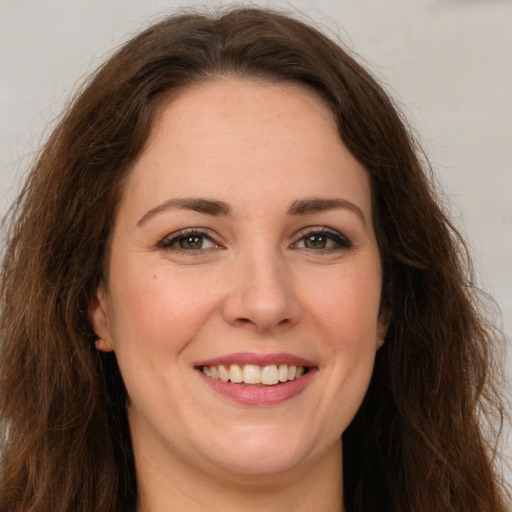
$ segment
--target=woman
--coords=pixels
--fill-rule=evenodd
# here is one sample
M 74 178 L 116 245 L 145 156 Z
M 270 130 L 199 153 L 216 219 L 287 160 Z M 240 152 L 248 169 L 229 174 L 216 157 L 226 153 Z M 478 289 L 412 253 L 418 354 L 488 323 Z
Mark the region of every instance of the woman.
M 502 413 L 491 359 L 495 334 L 482 318 L 463 243 L 438 205 L 413 141 L 385 92 L 349 55 L 310 26 L 271 11 L 240 9 L 214 17 L 193 14 L 167 18 L 128 42 L 96 73 L 71 106 L 45 146 L 15 206 L 2 271 L 2 349 L 0 407 L 4 432 L 0 509 L 12 511 L 308 510 L 335 511 L 505 511 L 505 496 L 494 468 L 494 436 L 485 437 L 482 417 L 493 428 Z

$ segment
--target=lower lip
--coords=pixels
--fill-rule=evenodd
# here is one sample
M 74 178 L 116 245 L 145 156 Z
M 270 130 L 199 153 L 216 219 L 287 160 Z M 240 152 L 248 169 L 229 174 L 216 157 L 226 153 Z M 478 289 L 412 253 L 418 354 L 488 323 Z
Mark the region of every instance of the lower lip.
M 300 394 L 311 382 L 317 372 L 317 368 L 310 368 L 306 374 L 298 379 L 271 386 L 263 386 L 259 387 L 222 381 L 205 376 L 202 372 L 198 372 L 206 384 L 217 393 L 240 404 L 250 406 L 267 406 L 280 404 L 287 401 Z

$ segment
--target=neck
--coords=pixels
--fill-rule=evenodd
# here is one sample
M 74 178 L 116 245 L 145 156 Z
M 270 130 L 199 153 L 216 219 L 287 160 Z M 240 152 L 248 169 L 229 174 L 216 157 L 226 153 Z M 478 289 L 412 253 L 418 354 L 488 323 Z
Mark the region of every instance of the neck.
M 343 512 L 342 479 L 342 455 L 341 442 L 334 449 L 312 461 L 308 461 L 284 472 L 268 475 L 242 475 L 187 467 L 175 458 L 168 464 L 163 465 L 161 460 L 150 459 L 145 452 L 136 450 L 136 459 L 138 486 L 138 497 L 137 512 L 172 512 L 185 510 L 192 512 L 208 510 L 210 512 L 227 512 L 243 510 L 247 512 L 254 512 L 264 510 L 268 512 L 281 512 L 288 509 L 297 512 L 316 510 L 324 512 Z

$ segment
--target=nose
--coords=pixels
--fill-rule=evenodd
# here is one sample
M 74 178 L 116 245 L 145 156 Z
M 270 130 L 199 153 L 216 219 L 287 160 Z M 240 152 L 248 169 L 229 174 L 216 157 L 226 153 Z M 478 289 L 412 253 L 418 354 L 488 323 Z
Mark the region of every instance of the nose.
M 240 262 L 232 272 L 232 285 L 224 303 L 223 312 L 224 318 L 229 324 L 240 327 L 245 327 L 259 333 L 270 332 L 275 330 L 289 327 L 297 323 L 300 316 L 299 305 L 293 289 L 292 277 L 285 264 L 277 254 L 266 254 L 258 256 L 253 254 L 245 258 L 240 258 Z

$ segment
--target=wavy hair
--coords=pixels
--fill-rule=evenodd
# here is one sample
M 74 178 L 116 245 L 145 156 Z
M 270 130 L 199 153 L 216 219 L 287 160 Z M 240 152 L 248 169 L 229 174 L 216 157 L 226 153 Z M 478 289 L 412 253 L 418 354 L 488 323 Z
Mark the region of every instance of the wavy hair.
M 92 76 L 67 109 L 37 159 L 10 214 L 0 281 L 1 317 L 0 407 L 1 449 L 0 509 L 12 512 L 126 512 L 135 510 L 137 484 L 125 404 L 126 393 L 114 355 L 97 352 L 88 313 L 94 293 L 107 267 L 109 238 L 123 186 L 134 161 L 144 148 L 160 104 L 179 91 L 223 75 L 303 84 L 316 91 L 333 111 L 343 143 L 366 170 L 371 181 L 375 227 L 383 265 L 382 311 L 391 322 L 385 344 L 377 355 L 372 382 L 359 412 L 344 434 L 344 499 L 347 512 L 390 511 L 505 512 L 505 492 L 496 467 L 496 436 L 502 413 L 494 354 L 501 336 L 485 320 L 465 245 L 440 205 L 428 164 L 402 117 L 383 89 L 347 51 L 302 21 L 271 10 L 231 9 L 216 15 L 188 13 L 165 18 L 127 42 Z

